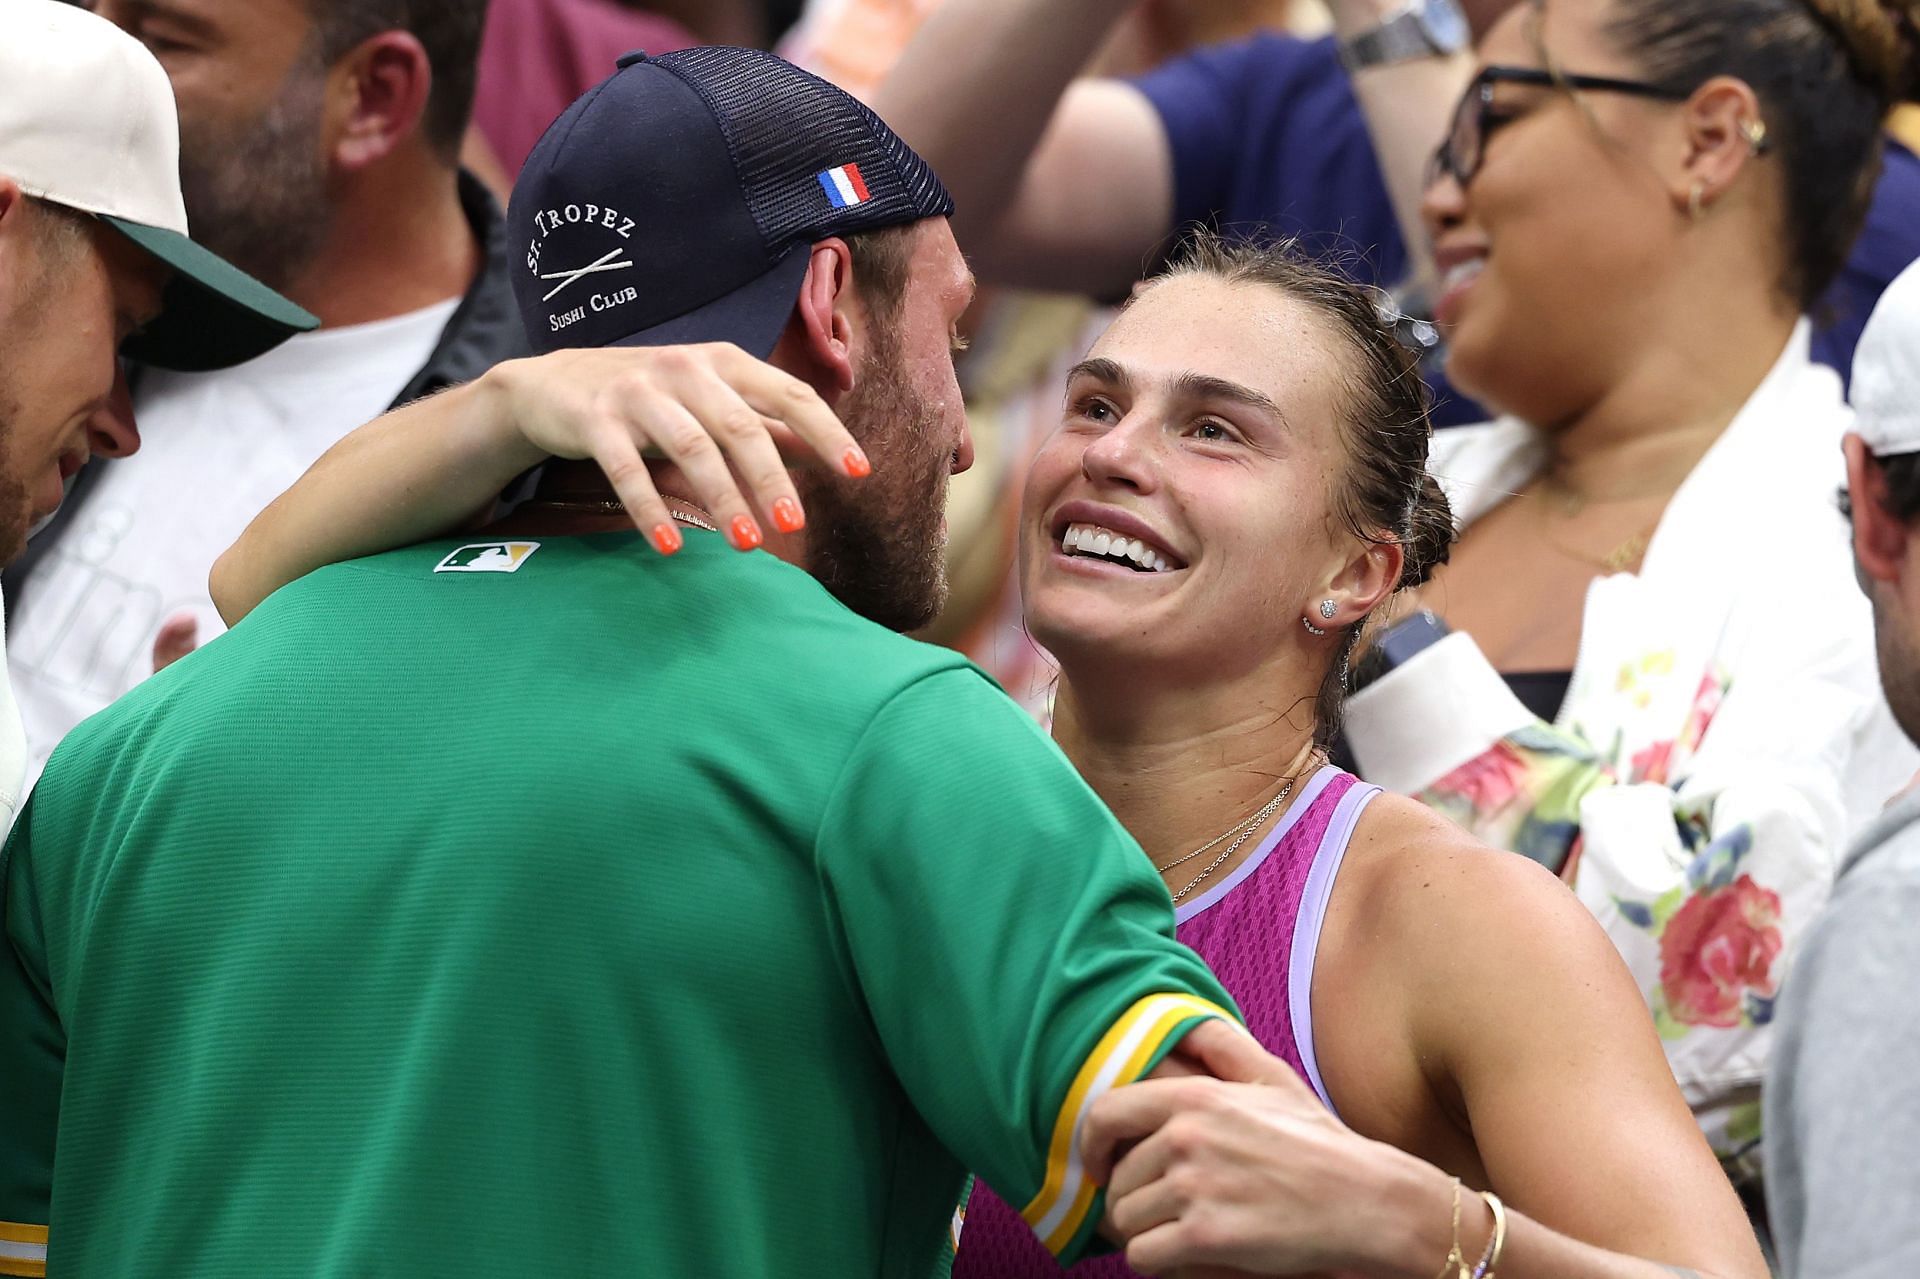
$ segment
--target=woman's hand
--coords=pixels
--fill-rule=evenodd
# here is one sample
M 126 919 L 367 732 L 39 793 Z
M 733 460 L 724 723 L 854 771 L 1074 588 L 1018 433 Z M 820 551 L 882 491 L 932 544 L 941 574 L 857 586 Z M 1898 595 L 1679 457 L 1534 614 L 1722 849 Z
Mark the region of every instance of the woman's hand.
M 491 515 L 500 493 L 519 475 L 551 457 L 593 460 L 603 469 L 635 524 L 663 552 L 678 543 L 644 460 L 650 453 L 678 466 L 693 497 L 730 530 L 752 515 L 747 492 L 776 529 L 791 532 L 805 519 L 781 450 L 798 463 L 819 457 L 845 476 L 863 477 L 870 465 L 850 434 L 808 384 L 727 344 L 685 347 L 575 349 L 501 363 L 474 381 L 398 409 L 340 439 L 292 488 L 268 507 L 215 565 L 209 587 L 224 619 L 232 625 L 279 587 L 321 566 L 476 527 Z
M 1193 1046 L 1211 1077 L 1159 1078 L 1115 1090 L 1095 1102 L 1083 1133 L 1083 1154 L 1096 1180 L 1108 1173 L 1108 1226 L 1126 1242 L 1127 1263 L 1147 1275 L 1175 1274 L 1192 1279 L 1235 1272 L 1288 1276 L 1372 1273 L 1385 1239 L 1404 1239 L 1406 1227 L 1382 1214 L 1411 1166 L 1445 1187 L 1446 1177 L 1406 1155 L 1354 1134 L 1337 1120 L 1291 1069 L 1237 1031 Z
M 810 385 L 730 344 L 677 347 L 571 349 L 502 364 L 486 375 L 500 403 L 499 416 L 524 438 L 529 465 L 542 456 L 596 461 L 640 531 L 648 532 L 671 522 L 644 460 L 650 455 L 673 463 L 686 478 L 695 499 L 727 529 L 737 517 L 754 515 L 741 484 L 766 520 L 785 533 L 799 530 L 805 517 L 782 452 L 795 461 L 818 459 L 849 477 L 864 477 L 871 469 L 862 449 Z

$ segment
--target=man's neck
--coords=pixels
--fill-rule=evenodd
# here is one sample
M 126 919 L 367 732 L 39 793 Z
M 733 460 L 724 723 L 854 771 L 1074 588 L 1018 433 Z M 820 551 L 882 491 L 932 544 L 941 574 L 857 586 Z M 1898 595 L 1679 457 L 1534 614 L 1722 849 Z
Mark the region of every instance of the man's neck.
M 281 291 L 320 318 L 323 328 L 362 324 L 403 315 L 466 293 L 482 264 L 483 248 L 474 235 L 460 202 L 456 172 L 423 155 L 409 168 L 397 154 L 379 168 L 355 176 L 351 191 L 335 204 L 319 252 Z
M 489 529 L 502 535 L 567 536 L 639 531 L 634 519 L 595 462 L 554 459 L 546 463 L 534 495 Z M 656 490 L 666 502 L 672 518 L 683 527 L 721 533 L 721 523 L 694 495 L 683 474 L 663 463 L 654 463 L 650 471 Z M 806 567 L 804 535 L 784 535 L 765 529 L 764 550 L 798 567 Z
M 1190 851 L 1258 811 L 1291 778 L 1302 786 L 1316 763 L 1312 755 L 1314 689 L 1288 690 L 1271 668 L 1245 678 L 1196 687 L 1159 686 L 1133 679 L 1062 675 L 1054 710 L 1053 735 L 1063 752 L 1157 864 Z

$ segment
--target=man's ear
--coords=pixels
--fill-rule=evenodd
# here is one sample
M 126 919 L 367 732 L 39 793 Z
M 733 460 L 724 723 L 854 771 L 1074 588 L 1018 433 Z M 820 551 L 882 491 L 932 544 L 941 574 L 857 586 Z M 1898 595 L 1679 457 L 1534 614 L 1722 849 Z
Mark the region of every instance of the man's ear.
M 26 197 L 15 180 L 0 175 L 0 298 L 27 286 L 29 272 L 24 265 L 33 262 L 31 255 L 32 219 L 28 214 Z
M 1855 557 L 1858 570 L 1867 580 L 1898 585 L 1906 559 L 1911 530 L 1891 510 L 1885 472 L 1858 434 L 1848 434 L 1843 442 L 1846 459 Z
M 420 129 L 432 88 L 431 62 L 421 42 L 409 32 L 394 30 L 371 36 L 336 62 L 328 73 L 324 138 L 330 163 L 341 171 L 356 172 L 388 156 Z
M 1695 207 L 1704 210 L 1727 192 L 1747 165 L 1769 147 L 1759 102 L 1750 85 L 1732 76 L 1715 76 L 1693 92 L 1682 108 L 1682 120 L 1686 133 L 1684 162 L 1670 184 L 1676 207 L 1684 211 Z
M 814 244 L 793 315 L 781 342 L 815 374 L 811 380 L 829 397 L 844 394 L 854 386 L 855 359 L 853 345 L 858 304 L 853 288 L 852 256 L 844 240 L 832 237 Z

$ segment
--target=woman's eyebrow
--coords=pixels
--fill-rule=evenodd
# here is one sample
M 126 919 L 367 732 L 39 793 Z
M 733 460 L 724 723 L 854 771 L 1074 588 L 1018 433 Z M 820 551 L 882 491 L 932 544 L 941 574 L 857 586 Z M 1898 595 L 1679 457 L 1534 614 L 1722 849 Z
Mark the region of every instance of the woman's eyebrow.
M 1269 416 L 1283 427 L 1290 425 L 1276 401 L 1265 393 L 1243 384 L 1213 375 L 1187 371 L 1174 380 L 1172 390 L 1177 397 L 1192 400 L 1235 403 Z

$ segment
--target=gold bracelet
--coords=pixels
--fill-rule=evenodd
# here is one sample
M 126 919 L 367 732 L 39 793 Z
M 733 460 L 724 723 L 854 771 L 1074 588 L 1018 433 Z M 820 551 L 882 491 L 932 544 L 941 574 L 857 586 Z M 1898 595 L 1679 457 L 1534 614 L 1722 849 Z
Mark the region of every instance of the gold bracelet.
M 1471 1273 L 1471 1279 L 1496 1279 L 1496 1271 L 1503 1252 L 1507 1227 L 1505 1210 L 1498 1196 L 1489 1191 L 1478 1192 L 1487 1205 L 1493 1217 L 1493 1230 L 1486 1249 L 1479 1262 Z
M 1470 1274 L 1468 1264 L 1461 1250 L 1460 1239 L 1461 1193 L 1461 1180 L 1454 1176 L 1452 1188 L 1452 1242 L 1450 1251 L 1436 1279 L 1469 1279 Z

